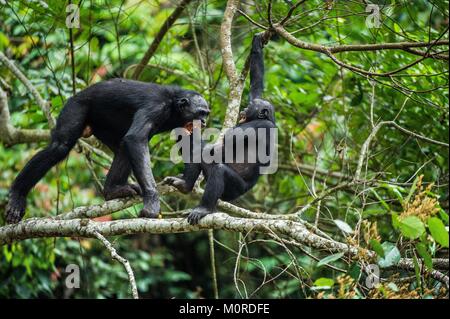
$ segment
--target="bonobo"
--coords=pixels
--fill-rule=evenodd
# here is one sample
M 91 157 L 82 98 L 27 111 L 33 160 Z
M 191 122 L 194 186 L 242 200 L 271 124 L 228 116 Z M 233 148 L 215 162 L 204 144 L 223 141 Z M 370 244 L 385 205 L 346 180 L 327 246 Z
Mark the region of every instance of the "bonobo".
M 253 38 L 250 62 L 250 102 L 247 108 L 241 112 L 241 119 L 238 125 L 226 131 L 224 138 L 224 143 L 218 146 L 221 150 L 221 162 L 206 163 L 202 158 L 201 163 L 193 163 L 191 154 L 190 163 L 186 163 L 182 177 L 166 177 L 164 182 L 175 187 L 184 193 L 191 192 L 199 175 L 203 171 L 206 180 L 206 184 L 200 205 L 193 209 L 188 216 L 188 223 L 197 224 L 202 217 L 215 211 L 218 199 L 229 201 L 234 200 L 252 188 L 256 183 L 260 175 L 260 169 L 263 164 L 258 159 L 249 162 L 250 146 L 247 136 L 248 128 L 256 133 L 256 143 L 259 148 L 259 140 L 265 138 L 263 148 L 267 151 L 273 150 L 273 140 L 269 138 L 270 130 L 276 128 L 275 124 L 274 107 L 267 101 L 260 98 L 263 91 L 264 69 L 263 55 L 264 37 L 262 33 Z M 233 161 L 226 161 L 225 152 L 230 149 L 229 140 L 232 144 L 233 154 Z M 244 161 L 236 161 L 236 154 L 244 155 Z M 237 149 L 240 144 L 243 149 Z M 202 142 L 202 149 L 205 147 Z
M 151 169 L 148 142 L 156 134 L 187 125 L 196 119 L 204 123 L 210 111 L 207 102 L 199 93 L 175 87 L 122 79 L 113 79 L 92 85 L 69 99 L 59 115 L 56 126 L 52 132 L 50 144 L 31 159 L 16 178 L 12 185 L 6 210 L 6 222 L 11 223 L 20 222 L 25 212 L 27 195 L 33 186 L 55 165 L 67 156 L 80 137 L 86 137 L 92 134 L 112 150 L 115 156 L 105 182 L 103 195 L 107 200 L 142 194 L 144 204 L 139 216 L 151 218 L 157 217 L 160 211 L 159 197 L 156 188 L 156 184 Z M 132 171 L 139 185 L 128 184 L 128 177 Z

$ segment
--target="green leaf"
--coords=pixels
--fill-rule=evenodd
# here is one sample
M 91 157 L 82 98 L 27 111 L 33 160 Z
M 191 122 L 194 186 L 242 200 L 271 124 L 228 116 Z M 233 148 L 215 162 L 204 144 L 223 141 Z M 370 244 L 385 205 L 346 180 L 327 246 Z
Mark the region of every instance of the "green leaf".
M 428 251 L 428 250 L 425 244 L 421 243 L 418 243 L 416 246 L 417 251 L 422 258 L 423 258 L 425 266 L 430 269 L 434 268 L 433 267 L 432 262 L 432 258 Z
M 362 216 L 365 219 L 372 216 L 380 216 L 385 215 L 389 212 L 385 210 L 380 208 L 371 208 L 373 209 L 368 209 L 363 211 Z
M 432 236 L 435 241 L 439 244 L 444 247 L 449 247 L 449 235 L 443 223 L 439 218 L 433 217 L 428 219 L 428 226 Z
M 338 253 L 326 257 L 322 259 L 317 263 L 317 267 L 321 267 L 322 266 L 330 263 L 334 261 L 339 260 L 343 255 L 344 257 L 344 253 Z
M 444 223 L 448 225 L 449 223 L 449 215 L 442 209 L 440 209 L 439 214 Z
M 405 190 L 404 189 L 398 186 L 397 186 L 384 183 L 379 186 L 381 186 L 386 189 L 391 197 L 396 197 L 400 203 L 403 203 L 403 195 L 400 193 Z
M 371 188 L 370 190 L 373 194 L 378 200 L 387 210 L 391 210 L 389 205 L 384 200 L 375 190 L 376 189 Z
M 346 233 L 353 233 L 353 231 L 351 227 L 345 222 L 341 220 L 337 219 L 333 221 L 339 229 Z
M 8 250 L 8 246 L 6 245 L 4 246 L 3 247 L 3 253 L 7 262 L 9 263 L 12 260 L 13 254 L 12 252 Z
M 332 287 L 334 284 L 334 280 L 330 278 L 325 278 L 323 277 L 318 279 L 314 282 L 314 286 L 319 287 Z
M 400 224 L 399 215 L 396 213 L 392 213 L 392 224 L 394 228 L 394 229 L 398 230 L 400 228 Z
M 361 269 L 357 262 L 354 262 L 350 267 L 347 272 L 348 275 L 352 278 L 358 281 L 361 275 Z
M 384 251 L 384 257 L 378 259 L 378 263 L 380 267 L 385 268 L 390 267 L 397 264 L 399 261 L 401 257 L 400 252 L 396 246 L 392 243 L 388 242 L 385 242 L 381 245 Z
M 417 187 L 417 183 L 419 179 L 419 175 L 418 177 L 417 175 L 410 190 L 405 200 L 405 203 L 408 203 L 409 202 Z
M 385 256 L 384 252 L 383 247 L 379 241 L 375 239 L 371 239 L 369 242 L 370 246 L 377 254 L 379 256 L 382 258 L 386 257 Z
M 416 216 L 409 216 L 399 220 L 399 226 L 400 230 L 403 235 L 404 236 L 410 239 L 416 239 L 422 235 L 425 231 L 425 227 L 422 221 Z

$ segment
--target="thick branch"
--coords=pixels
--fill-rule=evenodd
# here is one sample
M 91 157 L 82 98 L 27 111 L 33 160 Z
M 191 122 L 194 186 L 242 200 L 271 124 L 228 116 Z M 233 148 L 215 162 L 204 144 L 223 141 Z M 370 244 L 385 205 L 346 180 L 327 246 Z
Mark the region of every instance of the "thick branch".
M 226 75 L 230 84 L 230 88 L 228 106 L 223 125 L 223 130 L 234 126 L 238 118 L 242 94 L 244 86 L 244 82 L 238 75 L 233 56 L 231 40 L 231 34 L 232 22 L 238 6 L 241 0 L 229 0 L 226 8 L 221 26 L 221 35 L 220 40 L 223 63 Z
M 252 232 L 267 234 L 275 234 L 314 248 L 331 252 L 344 252 L 355 259 L 365 254 L 369 259 L 375 257 L 375 253 L 370 251 L 322 237 L 311 232 L 302 223 L 285 220 L 275 220 L 244 218 L 233 217 L 222 213 L 216 213 L 207 216 L 200 221 L 199 225 L 191 225 L 183 218 L 161 219 L 148 219 L 138 218 L 105 222 L 95 222 L 88 219 L 57 220 L 53 218 L 35 218 L 26 220 L 14 225 L 8 225 L 0 228 L 0 245 L 31 238 L 56 237 L 85 237 L 98 238 L 110 236 L 125 235 L 144 233 L 158 234 L 191 232 L 206 229 L 224 230 L 243 233 Z M 445 283 L 448 288 L 448 277 L 437 271 L 433 270 L 429 273 L 435 279 Z M 410 269 L 410 261 L 403 258 L 396 267 Z
M 445 284 L 448 289 L 449 287 L 449 276 L 448 276 L 437 270 L 432 269 L 428 271 L 431 277 Z M 414 263 L 412 259 L 404 258 L 399 261 L 399 262 L 395 267 L 397 268 L 409 270 L 414 270 L 415 268 Z M 419 261 L 419 267 L 423 269 L 423 264 Z
M 11 124 L 10 119 L 10 114 L 8 106 L 8 101 L 6 92 L 0 87 L 0 140 L 7 145 L 11 145 L 20 143 L 24 143 L 39 142 L 48 140 L 50 136 L 50 132 L 48 130 L 32 129 L 18 129 Z
M 140 76 L 143 70 L 150 60 L 153 55 L 154 55 L 160 44 L 165 35 L 180 16 L 184 9 L 192 0 L 182 0 L 175 10 L 172 13 L 165 21 L 144 56 L 140 62 L 137 66 L 133 74 L 133 79 L 138 79 Z
M 332 252 L 344 251 L 356 257 L 360 249 L 342 243 L 323 238 L 310 232 L 303 224 L 286 220 L 270 220 L 232 217 L 222 213 L 214 213 L 203 218 L 198 225 L 191 225 L 183 218 L 161 219 L 151 219 L 137 218 L 107 222 L 97 222 L 86 219 L 58 220 L 51 218 L 32 218 L 14 225 L 8 225 L 0 228 L 0 245 L 12 242 L 31 238 L 54 237 L 96 237 L 92 234 L 97 232 L 104 236 L 112 236 L 145 233 L 157 234 L 190 232 L 205 229 L 219 229 L 238 232 L 250 232 L 265 233 L 272 232 L 289 237 L 299 242 L 314 248 L 328 250 Z

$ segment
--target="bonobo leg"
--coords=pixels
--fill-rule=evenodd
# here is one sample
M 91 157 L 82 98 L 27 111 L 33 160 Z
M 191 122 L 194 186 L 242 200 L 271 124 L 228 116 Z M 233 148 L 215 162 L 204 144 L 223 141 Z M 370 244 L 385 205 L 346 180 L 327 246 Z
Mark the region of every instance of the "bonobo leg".
M 25 166 L 16 178 L 11 187 L 9 195 L 9 201 L 6 208 L 6 223 L 16 223 L 20 221 L 25 213 L 26 203 L 26 197 L 29 192 L 40 179 L 55 165 L 66 157 L 74 146 L 78 138 L 81 136 L 85 126 L 85 118 L 87 111 L 87 106 L 79 103 L 72 98 L 67 103 L 61 112 L 58 118 L 55 129 L 53 130 L 50 144 L 43 150 L 37 153 Z
M 219 199 L 224 197 L 229 198 L 235 198 L 246 192 L 248 188 L 246 183 L 238 173 L 225 164 L 215 164 L 210 167 L 204 193 L 200 205 L 192 210 L 188 217 L 188 222 L 191 224 L 197 224 L 199 220 L 208 214 L 213 213 L 216 209 L 217 202 Z
M 177 176 L 170 176 L 165 178 L 163 182 L 165 184 L 173 186 L 181 192 L 185 194 L 191 192 L 200 174 L 201 170 L 201 163 L 185 163 L 185 166 L 183 174 L 181 177 Z
M 156 184 L 152 173 L 148 143 L 151 131 L 153 127 L 152 123 L 147 117 L 145 113 L 138 111 L 135 115 L 133 122 L 129 130 L 123 139 L 126 153 L 131 165 L 133 173 L 137 180 L 142 191 L 143 200 L 144 206 L 140 213 L 140 217 L 155 218 L 159 216 L 160 209 L 159 197 L 156 188 Z
M 139 185 L 133 184 L 127 184 L 128 178 L 131 172 L 131 165 L 129 160 L 126 155 L 125 150 L 123 146 L 115 151 L 115 155 L 110 169 L 107 175 L 104 187 L 104 196 L 106 200 L 109 200 L 117 198 L 121 198 L 138 195 L 141 195 L 141 190 Z

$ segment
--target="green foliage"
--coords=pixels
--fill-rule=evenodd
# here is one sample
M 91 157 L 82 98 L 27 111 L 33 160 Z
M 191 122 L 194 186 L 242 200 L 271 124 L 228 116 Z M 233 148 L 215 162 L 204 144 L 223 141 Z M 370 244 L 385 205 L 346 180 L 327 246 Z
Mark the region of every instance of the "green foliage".
M 397 264 L 399 261 L 401 257 L 399 249 L 397 248 L 395 244 L 388 242 L 383 242 L 381 245 L 384 252 L 383 255 L 385 257 L 379 257 L 378 262 L 379 266 L 385 268 L 390 267 Z
M 336 58 L 350 65 L 379 74 L 412 65 L 389 77 L 365 77 L 340 67 L 327 56 L 314 51 L 299 49 L 279 37 L 274 37 L 264 49 L 266 68 L 264 96 L 275 105 L 279 139 L 279 169 L 276 174 L 262 177 L 254 189 L 238 200 L 235 204 L 254 211 L 278 214 L 294 213 L 330 188 L 351 181 L 354 176 L 363 144 L 379 121 L 394 121 L 404 128 L 431 139 L 449 143 L 448 64 L 446 60 L 428 59 L 415 63 L 420 57 L 403 50 L 358 51 L 337 53 Z M 410 290 L 420 289 L 419 296 L 424 297 L 424 287 L 439 291 L 441 284 L 421 271 L 420 263 L 433 270 L 432 259 L 448 255 L 448 148 L 417 139 L 390 126 L 384 126 L 373 139 L 361 175 L 366 182 L 343 187 L 316 202 L 301 217 L 336 240 L 374 251 L 384 279 L 389 282 L 381 290 L 399 293 L 403 291 L 391 278 L 393 268 L 402 257 L 413 258 L 414 269 L 396 273 L 405 280 L 415 274 Z M 175 1 L 139 1 L 135 0 L 81 1 L 79 29 L 74 29 L 75 84 L 72 79 L 69 31 L 65 25 L 67 0 L 36 1 L 15 0 L 0 4 L 0 50 L 15 61 L 43 97 L 51 103 L 52 114 L 56 116 L 72 93 L 73 84 L 78 91 L 100 80 L 120 76 L 129 77 L 174 6 Z M 331 294 L 344 290 L 354 292 L 353 297 L 368 297 L 371 293 L 357 287 L 364 284 L 366 261 L 353 260 L 342 253 L 333 254 L 266 240 L 267 236 L 253 234 L 234 234 L 215 231 L 219 297 L 297 298 L 316 297 L 316 290 L 326 290 Z M 95 298 L 126 298 L 130 297 L 128 281 L 122 265 L 111 259 L 107 251 L 97 241 L 72 238 L 26 240 L 0 248 L 0 297 Z M 378 28 L 367 28 L 365 5 L 359 1 L 334 1 L 331 9 L 325 9 L 323 0 L 308 0 L 296 10 L 286 29 L 299 39 L 309 43 L 330 45 L 417 41 L 428 43 L 436 38 L 448 39 L 448 1 L 375 1 L 386 3 L 381 9 L 382 25 Z M 215 1 L 194 1 L 166 35 L 141 76 L 141 80 L 181 86 L 201 92 L 210 104 L 212 111 L 208 127 L 222 128 L 230 85 L 225 76 L 220 48 L 220 27 L 226 0 Z M 132 264 L 141 296 L 155 298 L 213 297 L 207 237 L 205 233 L 159 236 L 140 235 L 115 237 L 114 246 Z M 102 203 L 103 199 L 93 176 L 103 183 L 109 162 L 93 153 L 89 162 L 84 155 L 72 152 L 69 158 L 48 174 L 29 195 L 27 217 L 53 216 L 78 206 Z M 12 125 L 26 129 L 48 128 L 44 115 L 23 84 L 0 64 L 0 86 L 6 85 Z M 26 162 L 43 145 L 6 145 L 0 142 L 0 214 L 5 208 L 10 183 Z M 152 139 L 150 144 L 155 178 L 159 181 L 165 176 L 179 174 L 183 166 L 169 161 L 170 148 L 175 143 L 164 134 Z M 232 37 L 233 51 L 238 70 L 242 70 L 253 35 L 261 31 L 238 13 L 233 22 Z M 176 194 L 164 196 L 163 211 L 175 211 L 190 208 L 197 204 L 198 198 Z M 267 0 L 240 7 L 254 20 L 267 27 Z M 65 267 L 72 262 L 81 268 L 81 289 L 65 289 Z M 273 21 L 281 21 L 290 9 L 285 1 L 273 1 Z M 111 219 L 136 217 L 137 206 L 114 214 Z M 337 268 L 359 283 L 343 285 Z M 363 220 L 377 226 L 366 233 L 361 227 Z M 248 82 L 242 99 L 244 107 L 248 98 Z M 448 46 L 430 48 L 447 54 Z M 414 202 L 414 213 L 404 214 Z
M 449 235 L 442 221 L 435 217 L 433 217 L 428 219 L 428 226 L 432 236 L 435 241 L 439 244 L 444 247 L 449 247 Z
M 400 219 L 399 223 L 399 227 L 402 234 L 404 236 L 410 239 L 416 239 L 422 235 L 425 231 L 425 227 L 423 223 L 418 217 L 414 216 L 410 216 Z
M 319 278 L 314 282 L 314 286 L 321 288 L 329 288 L 333 286 L 334 284 L 334 280 L 330 278 Z
M 316 266 L 319 267 L 326 265 L 333 262 L 334 261 L 338 260 L 344 256 L 344 253 L 338 253 L 336 254 L 330 255 L 322 259 L 318 262 Z

